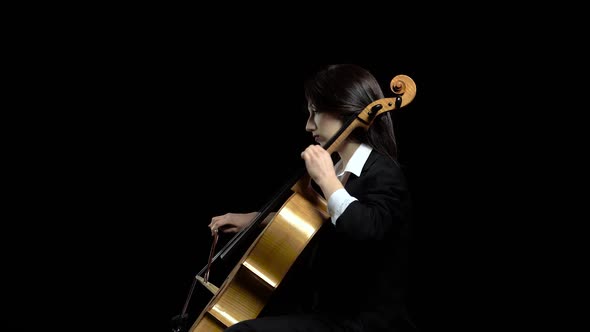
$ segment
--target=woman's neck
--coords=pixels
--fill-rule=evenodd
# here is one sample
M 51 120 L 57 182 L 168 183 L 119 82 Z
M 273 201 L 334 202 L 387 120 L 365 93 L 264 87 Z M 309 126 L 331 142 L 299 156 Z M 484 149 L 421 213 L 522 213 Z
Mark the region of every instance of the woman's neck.
M 344 168 L 354 153 L 360 145 L 360 142 L 356 141 L 353 141 L 345 140 L 342 145 L 337 151 L 339 155 L 342 162 L 343 168 Z

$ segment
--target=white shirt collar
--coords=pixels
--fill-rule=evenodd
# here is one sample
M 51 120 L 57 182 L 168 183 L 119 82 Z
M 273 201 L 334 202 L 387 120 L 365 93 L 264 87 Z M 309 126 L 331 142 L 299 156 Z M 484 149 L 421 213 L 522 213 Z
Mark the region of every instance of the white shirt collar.
M 347 172 L 352 173 L 359 177 L 366 162 L 372 150 L 372 149 L 368 144 L 361 143 L 361 145 L 357 148 L 348 162 L 344 170 L 340 170 L 342 162 L 341 159 L 335 166 L 336 171 L 339 178 L 340 178 Z

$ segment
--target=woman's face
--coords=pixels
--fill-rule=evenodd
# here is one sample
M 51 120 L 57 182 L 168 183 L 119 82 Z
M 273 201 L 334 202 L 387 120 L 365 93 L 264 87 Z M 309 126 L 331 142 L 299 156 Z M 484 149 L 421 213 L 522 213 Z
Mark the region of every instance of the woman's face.
M 314 140 L 318 143 L 323 146 L 329 139 L 335 135 L 338 131 L 342 127 L 343 123 L 341 119 L 331 113 L 323 112 L 317 112 L 317 111 L 314 105 L 308 104 L 309 116 L 306 125 L 306 131 L 312 133 Z

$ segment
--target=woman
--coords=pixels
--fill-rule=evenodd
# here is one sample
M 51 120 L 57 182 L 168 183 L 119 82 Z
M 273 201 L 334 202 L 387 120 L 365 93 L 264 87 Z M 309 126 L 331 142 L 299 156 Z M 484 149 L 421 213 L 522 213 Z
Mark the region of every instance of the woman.
M 382 113 L 367 130 L 358 130 L 349 135 L 338 147 L 339 160 L 335 165 L 330 155 L 323 147 L 339 130 L 351 116 L 355 116 L 373 101 L 385 98 L 375 76 L 357 65 L 345 64 L 327 66 L 318 71 L 304 86 L 309 114 L 305 129 L 312 134 L 318 145 L 310 145 L 301 154 L 308 173 L 327 201 L 330 220 L 320 230 L 310 245 L 311 254 L 305 256 L 305 277 L 292 278 L 288 287 L 298 290 L 305 289 L 309 292 L 287 291 L 283 303 L 295 304 L 288 307 L 276 305 L 282 309 L 264 311 L 258 318 L 241 322 L 229 327 L 226 331 L 408 331 L 414 330 L 405 310 L 406 260 L 409 221 L 407 217 L 409 198 L 404 176 L 398 162 L 395 136 L 390 112 Z M 243 214 L 230 213 L 212 218 L 209 226 L 212 232 L 236 232 L 245 228 L 256 217 L 257 212 Z

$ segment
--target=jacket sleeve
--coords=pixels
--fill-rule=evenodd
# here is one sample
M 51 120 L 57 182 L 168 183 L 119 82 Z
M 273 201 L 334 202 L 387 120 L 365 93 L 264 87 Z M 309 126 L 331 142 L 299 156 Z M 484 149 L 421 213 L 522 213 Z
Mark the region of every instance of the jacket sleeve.
M 358 199 L 349 204 L 336 222 L 336 231 L 343 234 L 352 239 L 361 241 L 370 240 L 382 240 L 389 233 L 400 228 L 402 220 L 402 201 L 406 192 L 401 171 L 397 166 L 386 167 L 382 164 L 375 164 L 357 179 L 358 183 L 349 193 Z

